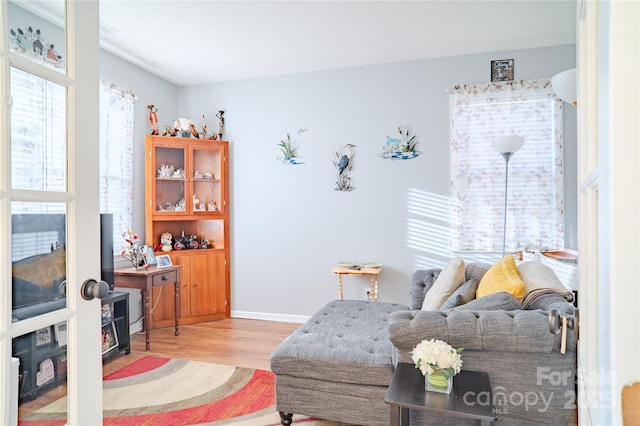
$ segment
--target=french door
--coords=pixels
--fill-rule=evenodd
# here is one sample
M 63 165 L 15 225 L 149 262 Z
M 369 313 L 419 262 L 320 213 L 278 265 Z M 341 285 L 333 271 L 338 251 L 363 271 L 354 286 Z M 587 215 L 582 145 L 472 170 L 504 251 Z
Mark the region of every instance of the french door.
M 0 285 L 0 381 L 3 387 L 0 399 L 0 424 L 12 424 L 17 394 L 24 394 L 20 404 L 37 404 L 42 397 L 49 398 L 42 408 L 46 411 L 49 401 L 61 400 L 67 415 L 67 423 L 74 425 L 94 425 L 102 423 L 102 378 L 100 316 L 100 300 L 85 300 L 80 294 L 83 281 L 100 278 L 99 237 L 99 35 L 98 2 L 53 0 L 45 2 L 12 0 L 1 2 L 0 59 L 0 94 L 2 99 L 0 169 Z M 19 359 L 22 366 L 12 371 L 12 357 Z M 10 393 L 8 383 L 18 384 Z

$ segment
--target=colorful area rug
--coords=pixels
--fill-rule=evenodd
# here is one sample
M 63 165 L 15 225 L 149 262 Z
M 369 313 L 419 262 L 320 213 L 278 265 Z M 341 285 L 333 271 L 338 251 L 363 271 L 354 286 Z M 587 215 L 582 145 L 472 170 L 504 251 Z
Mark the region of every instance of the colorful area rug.
M 105 377 L 103 383 L 104 418 L 103 425 L 109 426 L 166 425 L 176 426 L 185 425 L 215 425 L 256 426 L 279 425 L 280 419 L 275 407 L 274 376 L 271 372 L 210 363 L 146 356 Z M 67 398 L 61 399 L 33 413 L 18 423 L 25 426 L 52 426 L 65 425 Z M 294 422 L 306 426 L 316 425 L 328 426 L 332 423 L 294 415 Z

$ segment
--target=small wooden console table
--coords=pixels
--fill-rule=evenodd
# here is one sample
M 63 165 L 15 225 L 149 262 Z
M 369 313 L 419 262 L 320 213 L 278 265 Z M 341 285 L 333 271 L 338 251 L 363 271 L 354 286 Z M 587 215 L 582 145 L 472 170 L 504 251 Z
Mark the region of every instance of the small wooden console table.
M 370 276 L 371 290 L 371 298 L 373 301 L 377 301 L 378 281 L 378 277 L 381 271 L 382 267 L 353 267 L 337 266 L 332 269 L 333 273 L 338 275 L 339 279 L 339 299 L 343 300 L 343 275 L 359 275 Z
M 159 269 L 154 266 L 147 269 L 143 269 L 137 270 L 132 267 L 115 269 L 114 274 L 115 287 L 128 288 L 137 289 L 141 291 L 143 302 L 143 327 L 145 331 L 146 339 L 146 350 L 150 350 L 150 334 L 149 301 L 153 286 L 155 287 L 173 283 L 175 292 L 175 335 L 179 336 L 179 319 L 180 297 L 180 270 L 183 265 L 175 265 Z

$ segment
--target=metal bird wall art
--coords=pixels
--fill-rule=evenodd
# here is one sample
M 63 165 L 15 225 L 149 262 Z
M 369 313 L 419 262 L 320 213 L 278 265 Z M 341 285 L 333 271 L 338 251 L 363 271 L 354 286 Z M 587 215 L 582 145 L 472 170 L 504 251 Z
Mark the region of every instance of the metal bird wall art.
M 348 191 L 352 190 L 351 179 L 349 175 L 353 167 L 355 155 L 354 149 L 356 146 L 352 144 L 347 144 L 342 147 L 339 147 L 334 153 L 333 163 L 336 168 L 337 172 L 336 190 L 341 191 Z

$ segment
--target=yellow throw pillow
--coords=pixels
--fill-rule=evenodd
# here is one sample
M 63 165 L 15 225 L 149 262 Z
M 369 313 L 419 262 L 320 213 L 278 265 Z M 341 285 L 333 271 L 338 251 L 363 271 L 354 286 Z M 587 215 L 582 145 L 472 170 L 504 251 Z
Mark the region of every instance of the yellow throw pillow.
M 476 292 L 476 297 L 479 298 L 491 294 L 499 292 L 508 292 L 521 302 L 524 296 L 525 288 L 525 284 L 519 274 L 515 262 L 513 255 L 508 255 L 493 265 L 485 274 L 482 278 Z

